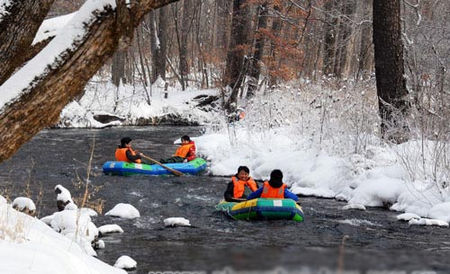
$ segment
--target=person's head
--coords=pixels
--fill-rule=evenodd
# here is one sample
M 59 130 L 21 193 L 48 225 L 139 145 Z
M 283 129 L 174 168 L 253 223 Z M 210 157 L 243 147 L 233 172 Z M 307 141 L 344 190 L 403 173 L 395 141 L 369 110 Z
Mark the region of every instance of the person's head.
M 189 143 L 191 141 L 189 136 L 187 135 L 185 135 L 181 137 L 181 140 L 182 144 Z
M 283 182 L 282 183 L 283 176 L 283 172 L 282 174 L 281 170 L 276 169 L 271 172 L 270 177 L 269 184 L 273 187 L 277 188 L 282 186 Z
M 125 137 L 121 139 L 121 143 L 120 147 L 123 148 L 127 147 L 127 146 L 131 144 L 129 143 L 133 140 L 129 137 Z
M 237 175 L 238 179 L 243 180 L 248 180 L 250 171 L 249 172 L 249 168 L 246 166 L 239 166 L 237 173 Z

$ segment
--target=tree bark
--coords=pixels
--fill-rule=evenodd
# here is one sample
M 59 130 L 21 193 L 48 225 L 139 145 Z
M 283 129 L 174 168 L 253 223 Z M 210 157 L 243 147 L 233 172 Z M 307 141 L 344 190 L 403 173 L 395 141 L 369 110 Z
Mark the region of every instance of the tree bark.
M 226 65 L 226 69 L 224 77 L 224 86 L 229 86 L 232 91 L 229 99 L 225 106 L 228 111 L 233 111 L 231 106 L 237 102 L 237 95 L 245 75 L 245 68 L 244 59 L 248 45 L 248 39 L 247 41 L 250 20 L 249 15 L 249 8 L 246 2 L 248 0 L 233 0 L 233 13 L 231 37 L 228 49 Z
M 111 69 L 111 79 L 113 84 L 117 87 L 119 87 L 121 81 L 123 82 L 121 83 L 126 83 L 125 79 L 125 67 L 126 51 L 122 50 L 117 50 L 114 54 L 112 58 Z
M 12 0 L 6 9 L 4 15 L 0 16 L 0 85 L 4 83 L 11 75 L 14 71 L 24 63 L 27 56 L 36 33 L 49 10 L 54 0 Z
M 264 34 L 265 33 L 261 32 L 267 28 L 268 8 L 267 2 L 266 2 L 259 6 L 258 7 L 258 22 L 254 53 L 253 52 L 253 57 L 250 63 L 249 73 L 250 79 L 247 94 L 247 98 L 251 98 L 254 94 L 254 92 L 257 88 L 261 71 L 261 67 L 260 63 L 262 60 L 265 42 Z
M 189 72 L 189 68 L 187 60 L 188 42 L 188 36 L 191 28 L 192 20 L 190 13 L 190 4 L 189 0 L 184 0 L 183 7 L 183 12 L 181 28 L 180 43 L 179 48 L 180 74 L 182 81 L 182 88 L 184 91 L 188 84 L 187 79 Z
M 106 9 L 85 26 L 86 30 L 85 34 L 74 42 L 71 48 L 62 50 L 59 55 L 61 61 L 56 61 L 38 76 L 22 91 L 18 97 L 2 106 L 0 113 L 0 129 L 2 133 L 0 140 L 4 144 L 0 149 L 0 163 L 13 155 L 23 144 L 29 140 L 42 129 L 55 124 L 58 120 L 61 110 L 76 96 L 82 93 L 87 82 L 102 66 L 106 60 L 112 56 L 115 50 L 129 40 L 133 34 L 133 29 L 137 27 L 145 14 L 152 10 L 176 1 L 177 0 L 142 0 L 138 2 L 133 1 L 130 10 L 126 6 L 125 1 L 118 1 L 116 9 Z
M 408 93 L 406 87 L 406 82 L 404 76 L 403 46 L 401 36 L 400 13 L 400 0 L 373 0 L 373 36 L 375 55 L 375 66 L 377 93 L 379 100 L 379 114 L 381 118 L 381 131 L 383 138 L 397 142 L 403 142 L 407 137 L 407 128 L 401 125 L 401 115 L 406 113 L 409 106 L 408 101 L 406 97 Z

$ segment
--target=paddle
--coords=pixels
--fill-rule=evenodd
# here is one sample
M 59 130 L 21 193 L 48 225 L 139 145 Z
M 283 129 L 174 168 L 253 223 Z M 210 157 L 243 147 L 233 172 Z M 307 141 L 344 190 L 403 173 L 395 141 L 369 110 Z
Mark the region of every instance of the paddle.
M 145 158 L 145 159 L 149 160 L 154 163 L 159 165 L 167 170 L 171 172 L 175 175 L 180 176 L 185 175 L 182 172 L 178 171 L 167 166 L 152 158 L 141 153 L 141 157 Z

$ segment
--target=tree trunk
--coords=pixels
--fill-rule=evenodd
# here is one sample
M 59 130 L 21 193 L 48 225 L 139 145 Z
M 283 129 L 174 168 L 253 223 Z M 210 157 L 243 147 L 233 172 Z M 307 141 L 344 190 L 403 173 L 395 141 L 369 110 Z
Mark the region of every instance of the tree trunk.
M 228 49 L 226 65 L 226 70 L 224 78 L 224 86 L 229 86 L 232 91 L 229 99 L 225 106 L 228 111 L 232 112 L 232 106 L 236 104 L 238 92 L 246 73 L 245 72 L 244 58 L 248 44 L 247 40 L 250 20 L 249 19 L 249 8 L 246 4 L 246 0 L 233 0 L 233 13 L 231 37 Z
M 268 8 L 267 2 L 266 2 L 258 7 L 258 22 L 254 53 L 253 52 L 253 57 L 250 63 L 249 73 L 250 79 L 247 94 L 247 98 L 251 98 L 254 94 L 254 92 L 257 88 L 261 71 L 261 67 L 260 63 L 262 60 L 265 41 L 264 35 L 262 31 L 267 28 Z
M 103 65 L 119 46 L 124 47 L 124 42 L 129 41 L 133 33 L 133 29 L 137 27 L 144 15 L 152 10 L 175 1 L 176 0 L 142 0 L 138 2 L 133 1 L 130 9 L 126 7 L 125 1 L 118 1 L 116 9 L 106 7 L 84 22 L 85 33 L 72 42 L 72 45 L 68 48 L 61 49 L 56 60 L 39 74 L 14 98 L 7 102 L 3 102 L 0 109 L 0 129 L 2 133 L 0 139 L 4 145 L 0 148 L 0 163 L 13 155 L 23 144 L 29 140 L 42 129 L 55 124 L 58 120 L 61 110 L 76 96 L 82 93 L 87 82 Z M 1 93 L 6 92 L 14 83 L 7 81 L 0 88 Z M 35 66 L 32 59 L 23 69 L 25 74 L 29 66 Z M 56 36 L 49 46 L 60 42 Z M 21 75 L 22 70 L 16 73 Z M 84 5 L 90 5 L 89 1 Z
M 401 125 L 401 115 L 406 113 L 409 105 L 406 97 L 408 93 L 406 87 L 406 82 L 404 76 L 404 71 L 403 48 L 401 36 L 400 13 L 400 0 L 373 0 L 373 36 L 375 55 L 375 64 L 376 82 L 379 105 L 379 112 L 381 119 L 381 131 L 383 138 L 398 142 L 404 141 L 407 137 L 407 128 Z
M 338 34 L 338 19 L 335 13 L 335 7 L 337 4 L 332 0 L 327 2 L 326 1 L 324 8 L 326 13 L 327 19 L 326 17 L 325 22 L 324 30 L 325 32 L 324 43 L 323 74 L 328 75 L 334 74 L 334 70 L 336 58 L 336 38 Z
M 373 0 L 367 1 L 362 1 L 363 8 L 363 15 L 362 19 L 367 21 L 362 24 L 361 29 L 361 40 L 360 47 L 358 68 L 357 79 L 361 78 L 365 79 L 369 78 L 371 73 L 373 70 L 373 61 L 374 63 L 373 57 L 372 28 L 371 24 L 369 23 L 372 19 L 372 15 L 371 8 Z
M 121 83 L 126 83 L 125 72 L 125 67 L 126 51 L 124 50 L 119 50 L 114 53 L 114 54 L 112 58 L 111 71 L 111 75 L 112 83 L 117 87 L 119 87 L 121 81 L 123 82 Z
M 230 9 L 231 5 L 229 0 L 216 0 L 217 4 L 217 13 L 216 34 L 215 47 L 219 49 L 220 53 L 224 55 L 226 53 L 229 43 L 228 39 L 229 31 L 229 27 Z
M 281 34 L 282 27 L 282 23 L 280 15 L 279 14 L 273 19 L 272 24 L 272 34 L 274 38 L 271 40 L 270 53 L 270 65 L 269 70 L 270 75 L 269 80 L 269 87 L 274 87 L 277 83 L 277 77 L 275 77 L 273 73 L 270 73 L 278 69 L 276 64 L 277 52 L 279 50 L 279 46 L 276 40 L 278 40 Z M 275 12 L 280 13 L 281 11 L 281 5 L 275 4 L 274 7 Z
M 187 78 L 189 73 L 189 69 L 187 60 L 188 42 L 188 37 L 192 22 L 190 14 L 190 4 L 189 0 L 184 0 L 183 7 L 183 14 L 181 28 L 180 43 L 179 48 L 180 74 L 182 81 L 182 88 L 184 91 L 187 86 Z
M 0 16 L 0 85 L 4 83 L 11 75 L 14 71 L 24 63 L 27 56 L 36 33 L 54 1 L 55 0 L 11 0 L 9 4 Z

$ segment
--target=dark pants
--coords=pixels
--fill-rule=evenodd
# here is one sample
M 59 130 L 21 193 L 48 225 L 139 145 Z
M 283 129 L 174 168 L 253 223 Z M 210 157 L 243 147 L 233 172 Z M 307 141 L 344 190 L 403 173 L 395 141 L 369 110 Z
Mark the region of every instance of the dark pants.
M 163 163 L 180 163 L 184 161 L 184 158 L 183 158 L 179 156 L 175 156 L 165 159 L 161 159 L 160 162 Z

